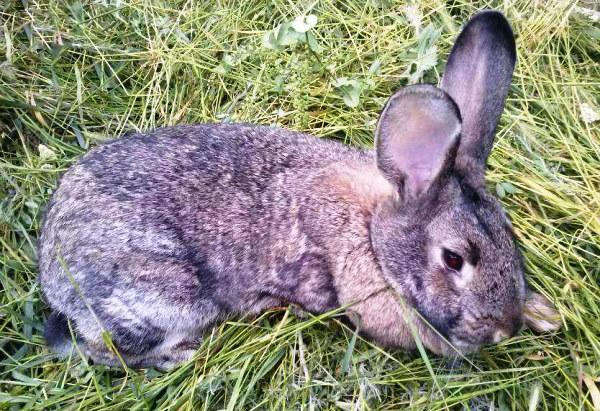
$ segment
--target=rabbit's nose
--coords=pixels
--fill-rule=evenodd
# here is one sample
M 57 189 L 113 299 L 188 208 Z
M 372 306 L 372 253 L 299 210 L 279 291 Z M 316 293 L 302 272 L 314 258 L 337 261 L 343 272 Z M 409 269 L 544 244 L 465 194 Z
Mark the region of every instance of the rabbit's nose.
M 493 343 L 497 343 L 514 335 L 518 332 L 521 327 L 521 321 L 520 317 L 515 317 L 507 321 L 505 325 L 497 329 L 492 335 L 492 339 Z
M 517 313 L 510 317 L 512 318 L 507 319 L 505 326 L 503 327 L 509 337 L 517 334 L 520 330 L 522 326 L 522 321 L 521 314 Z

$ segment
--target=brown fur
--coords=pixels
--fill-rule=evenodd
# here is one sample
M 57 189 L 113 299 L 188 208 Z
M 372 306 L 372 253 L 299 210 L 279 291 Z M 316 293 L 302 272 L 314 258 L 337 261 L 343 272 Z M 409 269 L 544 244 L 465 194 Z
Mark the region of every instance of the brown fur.
M 239 124 L 212 124 L 170 127 L 145 134 L 129 135 L 93 149 L 65 173 L 48 206 L 39 242 L 39 267 L 42 290 L 53 311 L 46 326 L 46 339 L 53 348 L 67 355 L 71 340 L 68 319 L 84 352 L 95 361 L 115 365 L 120 359 L 104 345 L 104 330 L 111 335 L 113 344 L 128 365 L 168 368 L 191 357 L 203 334 L 213 325 L 226 318 L 291 303 L 318 314 L 345 306 L 362 333 L 384 346 L 414 348 L 416 337 L 434 353 L 468 352 L 516 333 L 524 319 L 532 326 L 548 330 L 548 323 L 529 315 L 534 311 L 545 316 L 554 313 L 550 305 L 527 290 L 521 258 L 511 227 L 501 206 L 485 189 L 483 173 L 514 65 L 514 40 L 507 22 L 499 13 L 485 12 L 474 17 L 459 37 L 450 58 L 442 90 L 425 84 L 404 88 L 391 97 L 383 111 L 376 132 L 375 153 L 283 129 Z M 460 257 L 460 268 L 451 267 L 444 257 L 449 251 Z M 472 60 L 479 61 L 474 74 Z M 531 308 L 523 319 L 523 307 Z
M 347 214 L 355 217 L 340 225 L 324 227 L 323 238 L 329 239 L 324 243 L 332 261 L 331 270 L 340 305 L 348 307 L 349 319 L 356 324 L 361 332 L 382 345 L 392 347 L 415 348 L 415 332 L 425 345 L 438 354 L 450 354 L 456 352 L 441 336 L 420 318 L 403 298 L 385 279 L 371 244 L 371 233 L 370 228 L 372 217 L 379 207 L 385 207 L 400 202 L 396 187 L 387 180 L 374 164 L 336 164 L 324 170 L 321 177 L 317 177 L 316 187 L 323 197 L 336 204 L 335 210 L 321 210 L 329 212 L 340 212 L 340 208 L 346 209 Z

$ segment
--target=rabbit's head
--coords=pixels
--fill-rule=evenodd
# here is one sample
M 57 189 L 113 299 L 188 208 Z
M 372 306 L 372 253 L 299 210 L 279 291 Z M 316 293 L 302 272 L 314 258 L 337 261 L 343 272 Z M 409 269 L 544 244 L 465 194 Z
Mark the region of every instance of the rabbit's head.
M 499 12 L 485 11 L 473 17 L 460 34 L 451 52 L 440 88 L 428 85 L 409 86 L 393 94 L 382 112 L 376 132 L 377 165 L 386 178 L 397 188 L 399 200 L 380 205 L 371 222 L 372 242 L 387 281 L 419 315 L 458 350 L 468 352 L 515 334 L 524 323 L 538 330 L 557 328 L 557 314 L 546 299 L 530 291 L 525 281 L 522 257 L 517 246 L 510 221 L 499 202 L 485 189 L 484 176 L 486 161 L 492 147 L 495 129 L 504 106 L 516 59 L 515 43 L 512 31 L 505 18 Z

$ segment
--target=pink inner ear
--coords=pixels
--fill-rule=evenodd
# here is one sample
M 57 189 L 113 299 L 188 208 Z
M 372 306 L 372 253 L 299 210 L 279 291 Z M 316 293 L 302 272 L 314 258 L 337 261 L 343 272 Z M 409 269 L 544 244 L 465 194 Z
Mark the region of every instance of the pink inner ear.
M 405 185 L 413 196 L 417 196 L 426 190 L 441 168 L 448 152 L 460 130 L 460 123 L 455 113 L 448 109 L 448 103 L 440 99 L 427 99 L 422 96 L 411 96 L 396 107 L 392 107 L 386 115 L 385 122 L 387 126 L 382 129 L 385 141 L 385 151 L 389 159 L 402 170 L 407 179 Z

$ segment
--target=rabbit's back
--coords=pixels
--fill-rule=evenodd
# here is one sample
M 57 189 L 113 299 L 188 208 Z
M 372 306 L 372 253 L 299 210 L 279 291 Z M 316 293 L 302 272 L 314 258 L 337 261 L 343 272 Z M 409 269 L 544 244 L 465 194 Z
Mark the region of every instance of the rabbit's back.
M 305 239 L 298 240 L 290 237 L 304 235 L 294 224 L 294 216 L 301 212 L 297 193 L 305 192 L 304 181 L 314 172 L 341 161 L 370 161 L 369 155 L 334 142 L 276 128 L 239 125 L 215 124 L 164 128 L 151 133 L 130 135 L 98 147 L 88 153 L 64 175 L 48 207 L 40 240 L 40 278 L 46 298 L 54 309 L 77 321 L 79 332 L 99 330 L 98 320 L 115 335 L 125 334 L 134 351 L 149 349 L 165 332 L 165 326 L 184 329 L 201 328 L 232 312 L 256 312 L 277 303 L 276 298 L 292 303 L 302 284 L 312 284 L 315 295 L 306 297 L 320 310 L 336 306 L 336 296 L 329 278 L 325 276 L 307 282 L 300 270 L 327 271 L 326 262 L 319 254 L 320 247 Z M 265 281 L 274 290 L 289 290 L 289 295 L 264 295 Z M 126 340 L 118 345 L 126 351 Z
M 218 250 L 219 246 L 231 247 L 235 239 L 240 245 L 255 244 L 269 224 L 286 223 L 272 214 L 286 211 L 292 198 L 285 191 L 298 191 L 296 187 L 286 187 L 288 180 L 301 178 L 332 163 L 352 159 L 361 159 L 368 155 L 337 143 L 290 131 L 267 127 L 221 124 L 163 128 L 148 134 L 132 134 L 98 147 L 87 154 L 63 176 L 47 210 L 40 241 L 40 267 L 42 284 L 48 289 L 54 273 L 63 271 L 64 262 L 70 270 L 79 265 L 94 266 L 104 263 L 111 266 L 111 282 L 119 272 L 115 267 L 125 257 L 139 252 L 135 265 L 139 266 L 146 259 L 177 258 L 181 261 L 192 261 L 197 268 L 203 266 L 203 257 L 198 255 L 198 246 L 203 243 L 212 250 Z M 84 286 L 102 274 L 96 272 L 93 278 L 85 278 Z M 94 285 L 95 292 L 100 292 L 104 287 L 99 283 Z M 74 271 L 71 275 L 85 275 Z

